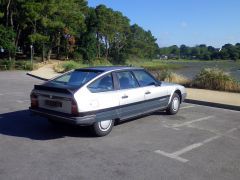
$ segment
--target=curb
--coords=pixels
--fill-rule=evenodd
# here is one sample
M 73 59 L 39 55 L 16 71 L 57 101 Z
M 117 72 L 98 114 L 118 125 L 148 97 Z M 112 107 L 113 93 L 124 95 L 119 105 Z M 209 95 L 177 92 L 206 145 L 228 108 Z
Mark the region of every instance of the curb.
M 231 105 L 218 103 L 204 101 L 189 99 L 185 99 L 185 101 L 183 102 L 189 103 L 201 105 L 207 106 L 220 108 L 227 109 L 231 110 L 240 111 L 240 106 Z

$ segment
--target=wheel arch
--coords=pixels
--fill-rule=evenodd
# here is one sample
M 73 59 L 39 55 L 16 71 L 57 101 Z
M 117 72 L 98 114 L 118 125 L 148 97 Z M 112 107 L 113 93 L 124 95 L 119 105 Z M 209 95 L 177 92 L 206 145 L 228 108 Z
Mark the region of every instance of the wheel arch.
M 178 89 L 177 89 L 173 92 L 179 95 L 180 99 L 180 103 L 182 103 L 182 94 L 180 90 Z

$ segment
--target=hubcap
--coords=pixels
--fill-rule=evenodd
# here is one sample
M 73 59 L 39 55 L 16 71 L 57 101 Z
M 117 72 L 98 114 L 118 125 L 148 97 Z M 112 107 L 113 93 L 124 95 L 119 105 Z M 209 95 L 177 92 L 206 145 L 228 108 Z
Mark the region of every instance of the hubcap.
M 174 111 L 177 111 L 179 107 L 179 99 L 176 97 L 174 97 L 172 107 Z
M 111 128 L 112 120 L 104 120 L 106 121 L 101 121 L 97 124 L 99 124 L 99 128 L 103 131 L 105 131 L 109 130 L 110 126 Z

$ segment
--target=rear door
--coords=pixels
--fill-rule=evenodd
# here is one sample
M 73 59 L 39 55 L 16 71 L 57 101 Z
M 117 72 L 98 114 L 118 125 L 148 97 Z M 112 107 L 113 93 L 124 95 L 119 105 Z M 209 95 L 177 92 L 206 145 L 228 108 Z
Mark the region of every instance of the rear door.
M 90 94 L 86 94 L 86 96 L 81 98 L 82 102 L 80 102 L 80 105 L 81 111 L 89 112 L 94 111 L 96 112 L 96 120 L 99 121 L 104 120 L 115 119 L 119 117 L 118 114 L 117 109 L 119 105 L 119 100 L 116 96 L 117 92 L 116 93 L 115 88 L 113 80 L 112 73 L 109 73 L 98 79 L 89 85 L 88 84 L 87 88 L 90 92 Z
M 140 87 L 137 81 L 131 71 L 121 71 L 115 73 L 117 81 L 118 81 L 118 88 L 119 90 L 117 92 L 118 98 L 120 102 L 119 114 L 121 119 L 125 119 L 133 116 L 141 114 L 143 111 L 144 93 L 144 89 Z

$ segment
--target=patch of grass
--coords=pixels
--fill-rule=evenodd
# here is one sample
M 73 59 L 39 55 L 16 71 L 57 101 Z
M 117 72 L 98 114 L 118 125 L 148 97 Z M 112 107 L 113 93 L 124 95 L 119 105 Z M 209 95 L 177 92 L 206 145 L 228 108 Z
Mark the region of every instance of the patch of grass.
M 205 68 L 201 70 L 199 74 L 198 73 L 192 83 L 192 86 L 198 88 L 208 89 L 213 90 L 227 91 L 232 92 L 240 92 L 240 83 L 237 81 L 227 73 L 220 69 L 216 68 Z
M 34 63 L 33 64 L 29 61 L 15 61 L 3 60 L 5 61 L 1 61 L 0 64 L 0 70 L 30 70 L 37 69 L 38 67 L 38 65 Z
M 38 65 L 33 63 L 33 64 L 29 61 L 16 61 L 15 64 L 15 69 L 18 70 L 33 70 L 38 68 Z
M 127 60 L 127 65 L 137 66 L 138 67 L 142 67 L 150 71 L 161 70 L 171 69 L 174 70 L 183 68 L 183 66 L 179 64 L 172 64 L 164 62 L 160 60 L 156 61 L 145 60 L 137 59 Z
M 89 64 L 92 66 L 111 66 L 114 65 L 107 60 L 108 59 L 102 58 L 97 58 L 99 59 L 95 59 Z
M 53 68 L 55 72 L 60 73 L 66 72 L 74 69 L 86 67 L 93 66 L 111 66 L 112 64 L 108 61 L 104 59 L 97 59 L 95 60 L 89 64 L 84 64 L 80 61 L 67 61 L 60 63 L 59 64 L 54 66 Z
M 74 61 L 65 61 L 67 62 L 63 62 L 58 64 L 53 67 L 54 71 L 58 73 L 63 73 L 69 71 L 73 69 L 75 69 L 80 68 L 85 66 L 81 63 Z

